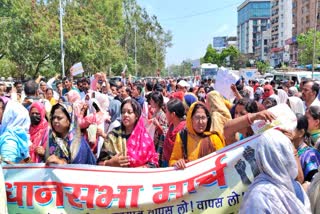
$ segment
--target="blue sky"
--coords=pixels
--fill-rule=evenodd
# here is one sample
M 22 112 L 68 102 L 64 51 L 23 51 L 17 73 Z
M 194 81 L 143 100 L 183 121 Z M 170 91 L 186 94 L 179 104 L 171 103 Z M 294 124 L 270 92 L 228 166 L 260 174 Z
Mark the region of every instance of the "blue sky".
M 212 38 L 215 36 L 236 36 L 237 28 L 237 7 L 245 0 L 137 0 L 138 4 L 147 10 L 150 15 L 156 15 L 159 21 L 165 30 L 171 30 L 173 37 L 173 47 L 167 49 L 166 61 L 166 65 L 175 64 L 179 64 L 186 59 L 196 59 L 204 56 L 207 45 L 212 43 Z

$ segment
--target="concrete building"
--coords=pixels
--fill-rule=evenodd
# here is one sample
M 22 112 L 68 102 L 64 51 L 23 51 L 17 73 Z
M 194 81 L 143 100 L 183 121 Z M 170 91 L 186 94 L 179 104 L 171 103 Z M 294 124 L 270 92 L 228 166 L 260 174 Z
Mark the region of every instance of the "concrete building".
M 292 38 L 292 28 L 293 24 L 292 17 L 292 0 L 271 0 L 271 20 L 270 18 L 271 25 L 271 43 L 270 62 L 272 66 L 276 66 L 282 63 L 289 63 L 290 59 L 289 49 L 289 45 L 286 44 L 286 40 Z
M 296 39 L 299 34 L 307 32 L 309 29 L 313 29 L 317 24 L 317 29 L 319 32 L 320 28 L 320 21 L 319 17 L 320 7 L 320 0 L 292 0 L 292 16 L 293 20 L 292 37 L 286 40 L 286 44 L 291 46 L 290 47 L 289 49 L 291 61 L 293 66 L 294 65 L 300 64 L 298 62 L 298 51 Z M 316 16 L 316 12 L 317 10 L 317 14 Z
M 256 43 L 255 54 L 255 59 L 265 61 L 270 61 L 269 55 L 270 47 L 271 35 L 271 31 L 269 27 L 266 31 L 262 31 L 257 33 Z
M 271 9 L 271 5 L 270 1 L 266 0 L 246 0 L 237 8 L 238 18 L 237 32 L 238 36 L 238 47 L 241 53 L 255 56 L 256 53 L 257 34 L 268 29 L 268 24 L 270 23 Z

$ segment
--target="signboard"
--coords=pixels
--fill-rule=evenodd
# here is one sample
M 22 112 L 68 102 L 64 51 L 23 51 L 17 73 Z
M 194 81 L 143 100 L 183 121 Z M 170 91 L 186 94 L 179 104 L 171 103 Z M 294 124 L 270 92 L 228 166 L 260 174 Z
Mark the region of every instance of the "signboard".
M 84 72 L 84 70 L 81 62 L 75 64 L 70 68 L 70 72 L 72 76 L 75 76 Z
M 69 213 L 144 213 L 148 214 L 165 213 L 234 213 L 238 212 L 242 198 L 248 186 L 258 174 L 256 163 L 252 161 L 260 135 L 256 135 L 234 144 L 200 159 L 187 164 L 187 168 L 183 170 L 177 170 L 173 167 L 152 169 L 140 168 L 126 168 L 80 165 L 53 165 L 47 166 L 43 164 L 13 165 L 4 167 L 4 174 L 9 213 Z

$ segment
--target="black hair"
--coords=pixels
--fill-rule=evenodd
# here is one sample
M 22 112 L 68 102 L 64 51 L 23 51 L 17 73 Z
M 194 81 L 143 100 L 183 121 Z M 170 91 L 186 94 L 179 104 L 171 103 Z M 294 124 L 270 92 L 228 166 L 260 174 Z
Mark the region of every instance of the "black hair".
M 47 88 L 45 92 L 48 93 L 46 92 L 51 91 L 53 94 L 53 89 L 51 88 Z
M 66 76 L 66 78 L 65 76 L 62 80 L 64 83 L 64 81 L 68 81 L 71 82 L 71 78 Z
M 35 96 L 38 89 L 38 85 L 34 80 L 30 80 L 26 82 L 24 88 L 24 89 L 26 96 Z
M 191 114 L 191 117 L 193 117 L 193 116 L 198 109 L 204 109 L 206 115 L 208 120 L 207 121 L 207 125 L 205 131 L 210 131 L 212 121 L 211 118 L 209 111 L 205 105 L 205 104 L 201 102 L 197 102 L 195 105 L 193 110 Z
M 308 130 L 308 120 L 306 116 L 302 114 L 298 113 L 296 114 L 297 120 L 297 127 L 295 127 L 299 130 L 304 130 L 304 134 L 305 132 L 304 136 L 306 137 L 309 137 Z
M 153 91 L 162 92 L 163 90 L 163 88 L 160 83 L 158 83 L 153 86 Z M 149 90 L 148 89 L 148 91 L 149 91 Z
M 16 86 L 23 83 L 21 81 L 17 81 L 14 83 L 14 87 L 18 87 Z
M 64 106 L 59 103 L 58 103 L 54 105 L 51 110 L 50 115 L 51 126 L 52 126 L 53 116 L 55 111 L 58 109 L 62 110 L 62 111 L 66 116 L 70 123 L 71 125 L 72 120 L 71 122 L 71 118 L 69 114 L 65 108 Z
M 123 101 L 121 105 L 121 113 L 122 111 L 122 110 L 125 104 L 130 103 L 132 107 L 134 113 L 138 119 L 136 120 L 138 121 L 141 115 L 141 107 L 139 103 L 134 99 L 128 99 L 124 101 Z
M 84 77 L 82 78 L 81 79 L 82 84 L 83 83 L 88 83 L 86 84 L 90 85 L 90 79 L 85 77 Z
M 150 81 L 149 80 L 146 84 L 146 88 L 148 91 L 152 91 L 154 86 L 153 87 L 153 83 Z
M 277 105 L 277 103 L 276 99 L 272 98 L 273 97 L 269 97 L 265 99 L 264 99 L 262 103 L 264 105 L 266 109 L 268 109 Z M 266 106 L 265 103 L 265 102 L 269 101 L 271 102 L 271 105 Z
M 158 105 L 158 107 L 162 108 L 164 103 L 162 94 L 159 92 L 157 91 L 152 93 L 150 98 Z
M 312 91 L 316 92 L 316 96 L 319 92 L 319 84 L 315 82 L 313 82 L 313 85 L 311 89 L 312 89 Z
M 309 112 L 313 119 L 315 120 L 320 119 L 320 106 L 310 106 L 309 108 Z
M 181 101 L 181 100 L 175 98 L 170 100 L 169 100 L 167 104 L 167 111 L 168 111 L 172 113 L 174 112 L 177 117 L 181 119 L 185 116 L 185 110 L 182 102 Z
M 140 95 L 142 91 L 142 87 L 141 84 L 134 84 L 134 88 L 135 86 L 139 92 Z
M 257 105 L 256 101 L 249 99 L 243 98 L 239 100 L 238 101 L 236 105 L 242 105 L 244 106 L 246 111 L 249 113 L 255 113 L 259 111 L 258 109 L 258 105 Z

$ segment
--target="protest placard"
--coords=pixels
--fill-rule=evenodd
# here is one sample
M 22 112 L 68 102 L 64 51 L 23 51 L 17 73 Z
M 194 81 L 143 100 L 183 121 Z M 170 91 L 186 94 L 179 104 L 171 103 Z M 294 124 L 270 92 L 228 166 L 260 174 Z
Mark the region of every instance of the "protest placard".
M 84 70 L 81 62 L 75 64 L 70 68 L 70 72 L 72 76 L 75 76 L 84 72 Z

